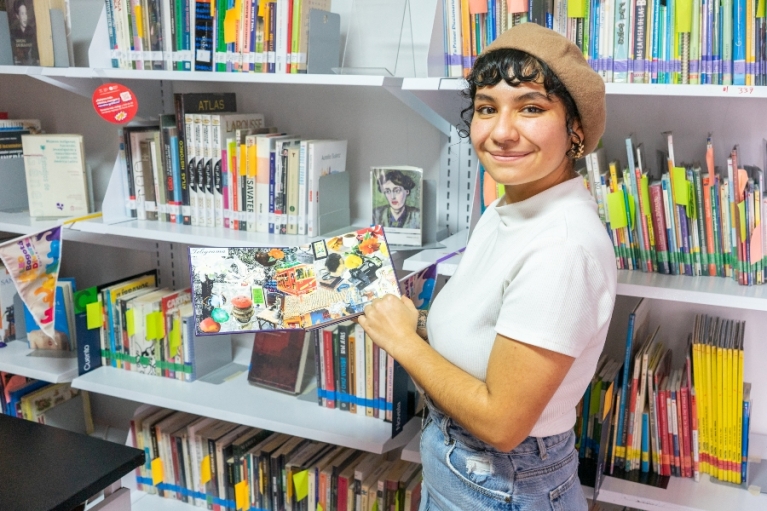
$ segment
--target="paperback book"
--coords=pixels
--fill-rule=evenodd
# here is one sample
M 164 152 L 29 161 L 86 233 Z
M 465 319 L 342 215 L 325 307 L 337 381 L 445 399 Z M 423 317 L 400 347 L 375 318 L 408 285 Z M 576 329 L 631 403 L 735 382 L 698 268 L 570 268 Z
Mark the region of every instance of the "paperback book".
M 360 315 L 365 305 L 387 294 L 401 295 L 382 227 L 375 226 L 295 247 L 190 248 L 192 291 L 198 335 L 296 328 L 313 329 Z

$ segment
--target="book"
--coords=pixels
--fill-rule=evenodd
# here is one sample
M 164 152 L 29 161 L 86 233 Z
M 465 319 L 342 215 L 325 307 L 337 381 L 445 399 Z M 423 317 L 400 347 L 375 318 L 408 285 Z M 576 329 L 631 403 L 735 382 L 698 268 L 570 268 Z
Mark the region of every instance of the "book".
M 35 218 L 46 217 L 64 217 L 86 215 L 90 210 L 90 206 L 85 163 L 85 157 L 82 136 L 61 134 L 45 135 L 37 135 L 29 134 L 22 137 L 30 216 Z
M 315 328 L 347 319 L 361 314 L 365 305 L 374 299 L 389 294 L 399 296 L 400 292 L 385 239 L 380 227 L 372 227 L 321 240 L 299 247 L 265 248 L 190 248 L 190 265 L 193 283 L 192 290 L 197 318 L 197 335 L 233 332 L 252 332 L 269 328 Z
M 307 381 L 313 377 L 314 363 L 313 359 L 314 351 L 309 332 L 299 329 L 292 330 L 276 330 L 255 332 L 252 354 L 248 377 L 250 383 L 293 394 L 301 394 L 306 385 Z
M 371 170 L 371 195 L 373 199 L 372 214 L 372 225 L 383 225 L 388 241 L 394 245 L 421 246 L 422 242 L 422 233 L 421 212 L 423 208 L 423 170 L 415 167 L 400 166 L 396 167 L 376 167 Z
M 319 228 L 319 198 L 320 177 L 346 171 L 347 140 L 313 140 L 306 143 L 306 180 L 307 194 L 300 194 L 300 200 L 305 200 L 306 222 L 307 226 L 306 234 L 312 237 L 320 235 Z M 303 208 L 299 205 L 299 211 Z

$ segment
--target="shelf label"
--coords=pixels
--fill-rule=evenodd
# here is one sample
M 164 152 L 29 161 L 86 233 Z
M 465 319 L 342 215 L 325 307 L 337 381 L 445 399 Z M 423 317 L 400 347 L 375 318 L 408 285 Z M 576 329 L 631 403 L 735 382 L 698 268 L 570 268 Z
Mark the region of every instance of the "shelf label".
M 163 465 L 162 459 L 158 457 L 154 459 L 151 463 L 152 481 L 153 486 L 157 486 L 158 484 L 162 483 L 164 478 Z
M 115 83 L 107 83 L 97 88 L 92 97 L 92 105 L 99 116 L 106 121 L 117 124 L 125 124 L 131 121 L 135 116 L 138 110 L 138 101 L 134 93 L 128 88 L 121 84 Z
M 746 96 L 753 95 L 756 89 L 752 85 L 751 87 L 745 86 L 723 86 L 721 91 L 725 94 L 729 95 Z

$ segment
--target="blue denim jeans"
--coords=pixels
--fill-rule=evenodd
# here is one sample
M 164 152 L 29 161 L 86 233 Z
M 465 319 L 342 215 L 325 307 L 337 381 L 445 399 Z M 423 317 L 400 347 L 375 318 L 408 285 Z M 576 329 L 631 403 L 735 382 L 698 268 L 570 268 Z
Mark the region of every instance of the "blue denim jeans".
M 510 452 L 502 452 L 479 440 L 431 405 L 430 413 L 422 433 L 420 449 L 424 477 L 419 511 L 511 510 L 516 511 L 587 511 L 587 505 L 578 477 L 578 455 L 574 447 L 575 436 L 572 431 L 543 438 L 529 437 Z

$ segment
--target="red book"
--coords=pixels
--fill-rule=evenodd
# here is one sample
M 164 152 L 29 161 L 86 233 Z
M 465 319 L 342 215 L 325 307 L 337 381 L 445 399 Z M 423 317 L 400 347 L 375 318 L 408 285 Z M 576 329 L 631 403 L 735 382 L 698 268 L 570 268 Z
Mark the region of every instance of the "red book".
M 691 437 L 690 428 L 689 389 L 686 382 L 686 373 L 683 377 L 684 381 L 683 385 L 680 389 L 681 399 L 681 415 L 680 436 L 681 444 L 680 453 L 682 464 L 682 471 L 683 477 L 692 477 Z
M 325 380 L 324 385 L 325 389 L 330 395 L 327 400 L 327 408 L 335 408 L 335 398 L 333 397 L 335 390 L 335 381 L 333 367 L 333 330 L 323 330 L 323 341 L 324 355 L 323 360 L 325 368 Z
M 662 467 L 662 471 L 661 475 L 670 476 L 671 456 L 672 449 L 669 440 L 669 427 L 666 386 L 667 378 L 665 375 L 658 392 L 658 396 L 660 415 L 660 420 L 661 426 L 660 433 L 662 449 L 662 458 L 661 463 Z
M 659 272 L 667 274 L 670 273 L 669 258 L 665 217 L 662 194 L 661 184 L 657 183 L 649 186 L 649 188 L 654 237 L 658 259 Z
M 713 221 L 711 201 L 711 184 L 708 177 L 704 177 L 702 181 L 703 185 L 704 211 L 706 234 L 707 249 L 710 259 L 708 274 L 710 276 L 717 276 L 717 270 L 715 261 L 713 257 L 715 253 L 715 246 L 713 226 Z

